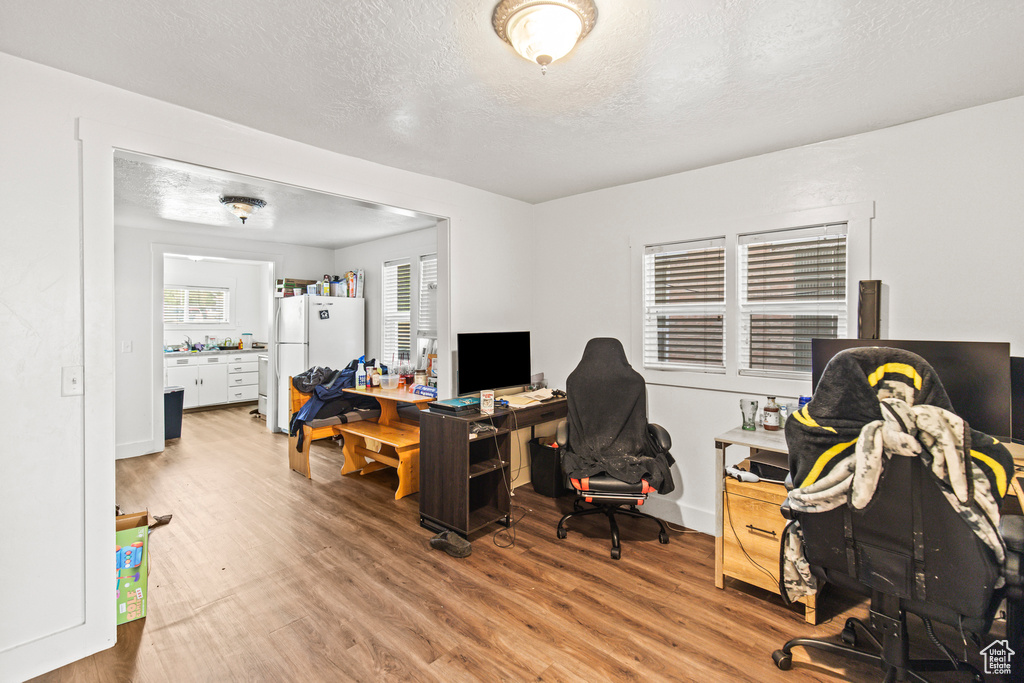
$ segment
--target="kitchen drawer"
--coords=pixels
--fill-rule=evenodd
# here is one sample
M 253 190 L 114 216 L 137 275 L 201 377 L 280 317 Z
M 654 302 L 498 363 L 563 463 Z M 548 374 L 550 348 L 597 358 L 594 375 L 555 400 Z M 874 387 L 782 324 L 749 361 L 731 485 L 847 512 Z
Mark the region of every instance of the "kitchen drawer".
M 197 365 L 199 360 L 198 356 L 177 356 L 173 357 L 169 357 L 165 358 L 165 368 L 179 367 L 193 365 Z
M 255 361 L 251 362 L 236 362 L 232 361 L 228 366 L 228 370 L 229 374 L 239 373 L 258 372 L 258 362 Z
M 232 386 L 228 388 L 228 402 L 250 401 L 254 401 L 258 399 L 258 387 L 254 384 L 246 386 Z
M 257 385 L 258 383 L 258 372 L 247 372 L 231 374 L 228 375 L 228 387 L 234 387 Z
M 245 353 L 225 354 L 226 361 L 232 364 L 241 363 L 257 362 L 257 354 L 254 352 Z

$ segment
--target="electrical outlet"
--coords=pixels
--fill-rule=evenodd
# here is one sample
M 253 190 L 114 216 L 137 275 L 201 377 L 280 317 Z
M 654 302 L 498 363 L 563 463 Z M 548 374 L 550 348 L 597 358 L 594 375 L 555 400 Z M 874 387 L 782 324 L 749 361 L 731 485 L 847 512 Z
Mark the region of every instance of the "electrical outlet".
M 83 366 L 66 366 L 62 368 L 62 396 L 84 395 L 84 370 Z

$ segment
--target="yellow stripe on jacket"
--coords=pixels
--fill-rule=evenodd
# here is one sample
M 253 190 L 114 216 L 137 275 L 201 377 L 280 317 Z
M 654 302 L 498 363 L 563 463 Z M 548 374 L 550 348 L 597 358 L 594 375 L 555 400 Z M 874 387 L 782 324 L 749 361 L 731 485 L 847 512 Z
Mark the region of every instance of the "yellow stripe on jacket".
M 914 387 L 919 391 L 921 390 L 923 379 L 913 366 L 902 363 L 887 363 L 880 366 L 872 373 L 868 377 L 868 381 L 871 386 L 875 387 L 885 374 L 902 374 L 912 380 Z
M 835 429 L 831 427 L 824 427 L 818 424 L 810 415 L 806 405 L 804 407 L 793 414 L 793 416 L 799 422 L 807 427 L 818 428 L 834 433 L 836 433 Z
M 1007 478 L 1005 470 L 996 460 L 985 454 L 972 449 L 970 453 L 971 457 L 991 470 L 995 477 L 997 487 L 1000 497 L 1005 496 L 1007 488 Z
M 814 483 L 829 462 L 835 457 L 857 443 L 858 439 L 854 439 L 848 442 L 835 444 L 819 456 L 812 469 L 799 488 L 804 488 Z

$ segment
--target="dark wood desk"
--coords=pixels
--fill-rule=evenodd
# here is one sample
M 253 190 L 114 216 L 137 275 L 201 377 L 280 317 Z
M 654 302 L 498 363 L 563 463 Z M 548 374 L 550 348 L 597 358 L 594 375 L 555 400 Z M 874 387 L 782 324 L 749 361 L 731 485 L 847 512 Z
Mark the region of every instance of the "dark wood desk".
M 436 531 L 451 529 L 464 536 L 495 522 L 509 525 L 509 494 L 512 483 L 510 444 L 515 431 L 564 418 L 568 412 L 565 399 L 552 401 L 518 409 L 497 409 L 493 415 L 482 415 L 477 412 L 457 416 L 432 410 L 424 411 L 420 417 L 420 524 L 426 528 Z M 480 433 L 472 432 L 473 425 L 487 425 L 495 429 Z

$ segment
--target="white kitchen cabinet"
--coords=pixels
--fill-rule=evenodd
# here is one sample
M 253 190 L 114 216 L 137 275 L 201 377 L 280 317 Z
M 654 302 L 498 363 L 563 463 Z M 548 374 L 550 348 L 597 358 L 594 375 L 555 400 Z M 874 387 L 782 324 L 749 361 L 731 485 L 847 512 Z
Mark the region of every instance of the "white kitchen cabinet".
M 198 365 L 199 393 L 198 391 L 199 406 L 213 405 L 228 402 L 227 368 L 225 364 Z
M 176 355 L 165 359 L 165 386 L 181 386 L 185 388 L 183 408 L 191 408 L 256 400 L 258 396 L 258 361 L 255 353 L 209 354 Z
M 184 387 L 183 408 L 193 408 L 199 406 L 199 393 L 198 370 L 197 366 L 185 364 L 166 367 L 165 372 L 165 386 L 179 386 Z

